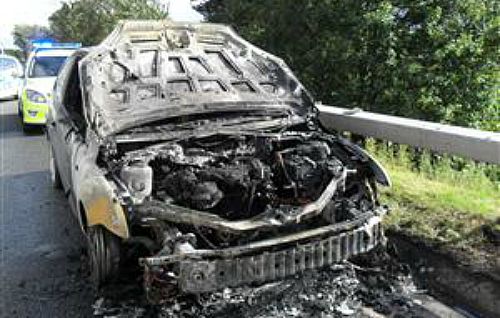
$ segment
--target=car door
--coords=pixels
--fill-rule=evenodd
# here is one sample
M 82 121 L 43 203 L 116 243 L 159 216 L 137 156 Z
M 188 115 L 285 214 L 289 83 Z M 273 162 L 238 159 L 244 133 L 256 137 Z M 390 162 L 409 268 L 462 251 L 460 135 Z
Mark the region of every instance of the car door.
M 71 96 L 68 92 L 69 85 L 72 78 L 72 74 L 77 68 L 78 57 L 72 55 L 68 60 L 61 71 L 55 85 L 53 107 L 53 115 L 47 127 L 53 149 L 54 155 L 61 179 L 64 190 L 67 196 L 70 197 L 70 204 L 74 204 L 71 199 L 75 199 L 72 193 L 72 171 L 74 158 L 73 153 L 80 147 L 83 142 L 83 136 L 81 136 L 81 129 L 75 121 L 75 119 L 69 106 L 71 102 Z

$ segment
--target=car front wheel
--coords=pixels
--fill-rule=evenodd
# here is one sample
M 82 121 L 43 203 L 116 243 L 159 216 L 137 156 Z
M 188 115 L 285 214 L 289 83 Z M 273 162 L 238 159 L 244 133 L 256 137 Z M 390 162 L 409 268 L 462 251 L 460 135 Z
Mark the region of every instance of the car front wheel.
M 90 270 L 90 274 L 91 280 L 96 287 L 99 287 L 110 281 L 117 276 L 119 270 L 120 260 L 120 251 L 121 243 L 119 238 L 101 226 L 92 226 L 87 230 L 88 251 Z

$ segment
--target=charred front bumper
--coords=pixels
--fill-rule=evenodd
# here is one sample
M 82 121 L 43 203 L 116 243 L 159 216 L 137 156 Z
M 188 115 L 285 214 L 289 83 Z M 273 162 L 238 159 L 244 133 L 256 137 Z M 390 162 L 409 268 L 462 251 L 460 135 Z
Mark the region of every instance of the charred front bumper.
M 309 270 L 337 263 L 352 256 L 366 252 L 385 241 L 381 225 L 382 217 L 386 211 L 383 207 L 373 212 L 365 213 L 354 220 L 321 227 L 229 248 L 204 250 L 190 249 L 168 255 L 144 258 L 139 261 L 145 267 L 146 283 L 163 282 L 169 281 L 172 268 L 176 268 L 175 284 L 185 293 L 198 293 L 219 290 L 224 288 L 245 285 L 259 284 L 285 278 Z

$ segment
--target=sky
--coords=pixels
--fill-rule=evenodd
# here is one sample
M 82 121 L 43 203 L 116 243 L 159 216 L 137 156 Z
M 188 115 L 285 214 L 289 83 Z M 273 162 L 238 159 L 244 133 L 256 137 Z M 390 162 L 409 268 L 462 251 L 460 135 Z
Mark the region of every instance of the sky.
M 0 0 L 0 46 L 7 48 L 14 48 L 13 41 L 11 34 L 15 24 L 38 24 L 48 26 L 48 17 L 56 10 L 60 7 L 60 3 L 66 0 Z M 169 15 L 173 20 L 182 21 L 199 21 L 203 18 L 200 14 L 192 9 L 189 0 L 160 0 L 160 2 L 169 6 Z

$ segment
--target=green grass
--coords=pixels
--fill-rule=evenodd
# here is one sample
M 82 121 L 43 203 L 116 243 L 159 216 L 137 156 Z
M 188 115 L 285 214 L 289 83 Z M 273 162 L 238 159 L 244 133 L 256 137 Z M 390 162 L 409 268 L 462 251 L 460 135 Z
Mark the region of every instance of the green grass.
M 389 146 L 369 141 L 366 148 L 383 164 L 390 174 L 393 184 L 392 188 L 382 190 L 382 201 L 388 204 L 392 211 L 386 219 L 386 226 L 391 230 L 434 242 L 442 243 L 451 247 L 466 248 L 479 247 L 486 241 L 481 227 L 489 226 L 500 230 L 500 182 L 498 178 L 500 167 L 469 162 L 462 159 L 446 157 L 436 157 L 424 152 L 417 155 L 408 148 L 403 146 Z

